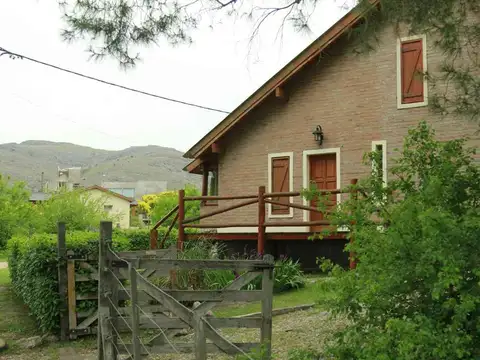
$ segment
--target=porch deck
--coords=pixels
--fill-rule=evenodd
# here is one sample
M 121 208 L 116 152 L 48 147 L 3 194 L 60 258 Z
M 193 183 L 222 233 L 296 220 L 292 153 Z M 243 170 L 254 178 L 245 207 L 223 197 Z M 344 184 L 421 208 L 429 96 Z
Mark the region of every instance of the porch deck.
M 177 224 L 178 228 L 177 250 L 182 251 L 185 241 L 193 241 L 207 235 L 211 239 L 224 242 L 229 253 L 236 254 L 242 254 L 256 251 L 257 254 L 271 254 L 276 257 L 285 256 L 300 260 L 306 268 L 318 267 L 316 263 L 316 257 L 327 257 L 333 261 L 353 268 L 355 264 L 351 257 L 342 252 L 347 240 L 346 233 L 338 232 L 322 239 L 314 239 L 314 235 L 319 232 L 320 228 L 331 227 L 331 222 L 323 218 L 322 213 L 316 206 L 308 206 L 292 203 L 289 198 L 301 196 L 301 192 L 283 192 L 267 193 L 264 186 L 260 186 L 257 194 L 230 196 L 185 196 L 184 190 L 180 190 L 178 204 L 153 226 L 150 233 L 150 249 L 162 248 L 172 228 Z M 256 223 L 229 223 L 207 224 L 200 222 L 204 219 L 252 204 L 258 204 L 257 219 Z M 274 205 L 303 210 L 315 215 L 316 220 L 310 221 L 266 221 L 266 204 Z M 229 206 L 219 208 L 192 218 L 185 218 L 185 202 L 190 201 L 200 201 L 204 203 L 211 200 L 219 202 L 223 200 L 244 200 Z M 351 190 L 335 189 L 317 190 L 320 195 L 334 195 L 348 193 L 352 196 L 357 196 L 357 191 L 354 185 Z M 157 228 L 170 219 L 174 215 L 167 232 L 159 243 Z M 283 227 L 299 227 L 299 232 L 285 231 L 268 232 L 267 229 Z M 185 228 L 205 229 L 204 234 L 187 234 Z M 253 231 L 243 232 L 243 228 L 257 229 Z M 351 179 L 351 185 L 357 184 L 357 179 Z M 227 230 L 227 231 L 218 232 L 218 229 Z

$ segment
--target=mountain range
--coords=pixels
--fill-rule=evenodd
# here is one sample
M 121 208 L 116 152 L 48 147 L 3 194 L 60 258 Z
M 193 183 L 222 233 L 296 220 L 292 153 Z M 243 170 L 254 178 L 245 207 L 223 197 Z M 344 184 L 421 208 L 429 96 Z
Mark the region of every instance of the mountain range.
M 14 180 L 21 180 L 26 182 L 32 191 L 40 191 L 42 184 L 57 182 L 57 168 L 82 167 L 82 186 L 101 185 L 102 181 L 167 181 L 168 189 L 177 189 L 182 187 L 186 184 L 200 185 L 201 181 L 200 176 L 190 174 L 182 170 L 189 161 L 182 157 L 182 152 L 175 149 L 151 145 L 138 147 L 130 147 L 126 149 L 117 151 L 96 149 L 70 143 L 31 140 L 20 143 L 12 143 L 0 144 L 0 174 L 8 175 Z

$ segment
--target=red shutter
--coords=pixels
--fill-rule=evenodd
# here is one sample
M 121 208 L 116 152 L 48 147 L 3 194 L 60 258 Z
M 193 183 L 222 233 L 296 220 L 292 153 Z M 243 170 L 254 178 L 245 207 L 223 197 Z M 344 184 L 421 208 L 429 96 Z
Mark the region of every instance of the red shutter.
M 289 157 L 281 157 L 277 158 L 272 158 L 272 192 L 289 192 L 290 186 L 290 173 L 289 164 L 290 162 Z M 289 214 L 289 206 L 284 206 L 276 205 L 272 204 L 272 214 Z M 280 197 L 272 199 L 274 201 L 284 203 L 289 203 L 289 197 Z
M 401 74 L 402 104 L 415 103 L 424 101 L 424 80 L 423 75 L 424 71 L 423 56 L 423 43 L 421 39 L 403 42 L 401 45 Z

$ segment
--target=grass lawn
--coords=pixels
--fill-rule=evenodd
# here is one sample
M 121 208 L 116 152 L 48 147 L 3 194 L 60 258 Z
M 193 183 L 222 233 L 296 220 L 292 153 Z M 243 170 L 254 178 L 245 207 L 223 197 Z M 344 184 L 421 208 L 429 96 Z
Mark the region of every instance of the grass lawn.
M 7 262 L 8 258 L 8 254 L 7 254 L 6 250 L 0 250 L 0 262 Z
M 317 307 L 321 309 L 321 301 L 333 295 L 332 293 L 327 293 L 322 289 L 320 288 L 323 281 L 329 281 L 325 276 L 308 276 L 306 285 L 304 288 L 297 290 L 293 290 L 283 293 L 275 294 L 273 301 L 273 308 L 275 309 L 300 305 L 316 303 Z M 259 302 L 254 303 L 234 305 L 214 308 L 215 315 L 219 317 L 228 317 L 242 315 L 261 311 L 261 306 Z

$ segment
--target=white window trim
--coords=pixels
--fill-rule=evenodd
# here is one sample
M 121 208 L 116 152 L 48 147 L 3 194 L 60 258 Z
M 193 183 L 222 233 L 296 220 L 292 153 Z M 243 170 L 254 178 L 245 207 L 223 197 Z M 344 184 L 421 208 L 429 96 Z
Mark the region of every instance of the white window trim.
M 382 145 L 382 171 L 384 187 L 387 185 L 388 176 L 387 171 L 387 141 L 385 140 L 380 140 L 376 141 L 372 141 L 371 147 L 373 152 L 377 151 L 376 150 L 376 146 L 378 145 Z M 373 171 L 375 165 L 372 161 L 372 169 Z
M 284 152 L 280 153 L 272 153 L 268 154 L 268 192 L 272 193 L 272 162 L 274 158 L 287 157 L 289 158 L 289 192 L 293 192 L 293 156 L 294 156 L 293 152 Z M 267 213 L 269 218 L 292 218 L 294 214 L 293 212 L 293 208 L 289 207 L 289 214 L 272 214 L 272 204 L 267 203 Z M 289 202 L 292 203 L 293 201 L 293 197 L 289 197 Z
M 416 35 L 412 36 L 404 37 L 397 39 L 397 102 L 397 109 L 403 109 L 419 107 L 428 106 L 428 82 L 426 77 L 424 77 L 423 90 L 424 97 L 424 101 L 416 103 L 402 104 L 402 91 L 401 56 L 401 43 L 406 41 L 417 40 L 422 39 L 423 65 L 423 70 L 425 74 L 427 71 L 427 48 L 426 35 Z
M 310 181 L 310 167 L 309 156 L 316 155 L 329 154 L 336 153 L 336 167 L 337 189 L 341 188 L 341 173 L 340 169 L 341 159 L 340 148 L 330 148 L 326 149 L 321 149 L 307 150 L 303 151 L 303 166 L 302 170 L 303 174 L 303 188 L 308 188 Z M 306 222 L 310 221 L 310 211 L 304 210 L 303 217 Z M 306 206 L 310 206 L 309 201 L 304 198 L 302 203 Z M 341 194 L 337 194 L 337 204 L 341 203 Z M 304 231 L 310 231 L 310 227 L 306 226 Z M 338 228 L 339 231 L 344 231 L 345 229 Z

